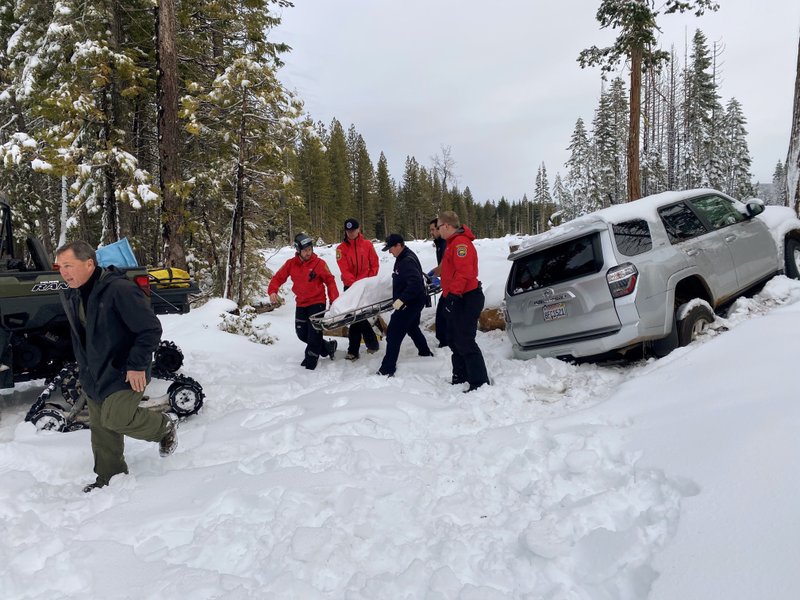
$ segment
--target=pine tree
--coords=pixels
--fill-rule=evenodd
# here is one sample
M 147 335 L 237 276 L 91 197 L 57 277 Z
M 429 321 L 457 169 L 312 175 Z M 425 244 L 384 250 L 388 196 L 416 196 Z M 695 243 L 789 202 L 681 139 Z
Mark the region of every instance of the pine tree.
M 23 233 L 36 231 L 49 249 L 55 240 L 65 240 L 67 223 L 72 227 L 70 237 L 82 237 L 91 243 L 111 241 L 124 234 L 132 237 L 139 262 L 155 264 L 163 253 L 159 232 L 163 222 L 178 236 L 174 244 L 186 243 L 193 273 L 215 294 L 222 290 L 223 271 L 240 273 L 235 287 L 246 296 L 245 283 L 263 262 L 244 240 L 257 235 L 285 235 L 286 222 L 298 216 L 298 185 L 287 175 L 293 163 L 294 123 L 299 106 L 274 77 L 287 45 L 273 42 L 267 35 L 281 20 L 271 8 L 289 6 L 286 0 L 190 0 L 160 4 L 162 10 L 175 7 L 175 33 L 167 32 L 159 39 L 176 44 L 177 66 L 155 61 L 156 14 L 152 0 L 90 3 L 82 0 L 18 0 L 0 5 L 0 158 L 7 167 L 0 172 L 0 185 L 26 201 L 14 211 Z M 166 101 L 156 99 L 156 79 L 172 75 L 172 87 L 181 97 L 179 116 L 169 113 Z M 160 205 L 158 183 L 179 202 Z M 159 114 L 174 131 L 157 128 Z M 179 232 L 188 212 L 195 217 Z M 222 231 L 235 233 L 222 242 Z M 164 145 L 159 159 L 159 138 Z
M 462 224 L 469 224 L 475 222 L 476 204 L 469 186 L 464 189 L 463 193 L 458 196 L 455 204 L 458 207 L 456 211 L 460 218 Z
M 326 142 L 328 165 L 330 179 L 331 205 L 327 221 L 322 223 L 322 230 L 323 238 L 327 240 L 335 240 L 339 238 L 343 221 L 347 218 L 355 214 L 356 208 L 353 198 L 347 145 L 344 131 L 340 122 L 334 118 L 330 126 L 330 135 Z
M 388 166 L 388 162 L 383 152 L 381 152 L 378 163 L 376 178 L 376 209 L 375 234 L 378 239 L 384 239 L 390 233 L 395 230 L 395 222 L 394 218 L 396 206 L 396 187 L 390 176 Z
M 295 175 L 300 191 L 300 195 L 307 211 L 307 222 L 305 228 L 301 223 L 297 223 L 290 237 L 294 236 L 294 232 L 304 230 L 310 234 L 321 235 L 323 224 L 331 220 L 328 212 L 330 208 L 330 186 L 329 165 L 322 140 L 326 137 L 325 126 L 319 122 L 316 127 L 308 119 L 305 123 L 298 142 Z
M 422 213 L 422 199 L 421 170 L 419 163 L 413 156 L 407 156 L 402 180 L 398 193 L 398 205 L 394 220 L 399 227 L 399 233 L 409 236 L 414 235 L 414 227 Z
M 596 174 L 597 194 L 601 201 L 602 206 L 621 201 L 626 197 L 625 188 L 626 175 L 625 171 L 626 155 L 625 151 L 628 125 L 626 121 L 628 110 L 624 80 L 615 77 L 608 92 L 602 91 L 599 103 L 593 124 L 594 162 L 596 166 Z
M 193 103 L 186 103 L 185 117 L 189 122 L 190 130 L 217 150 L 208 165 L 211 176 L 222 175 L 217 181 L 219 191 L 230 207 L 231 213 L 224 296 L 240 302 L 245 302 L 250 293 L 245 289 L 248 270 L 246 244 L 247 235 L 276 224 L 270 220 L 280 215 L 280 192 L 284 186 L 285 168 L 284 157 L 294 143 L 297 132 L 293 122 L 299 115 L 299 106 L 277 80 L 272 66 L 248 57 L 243 57 L 233 62 L 215 81 L 209 94 L 197 97 Z M 252 261 L 260 260 L 254 254 Z
M 419 193 L 418 204 L 413 214 L 409 215 L 411 217 L 411 221 L 409 230 L 414 239 L 422 239 L 428 235 L 428 225 L 430 220 L 436 213 L 435 207 L 436 183 L 436 177 L 434 171 L 423 166 L 419 167 Z
M 747 143 L 746 119 L 743 115 L 740 103 L 735 98 L 731 98 L 726 107 L 722 130 L 722 135 L 724 154 L 721 159 L 724 175 L 724 183 L 721 189 L 730 195 L 742 199 L 754 197 L 754 189 L 751 182 L 752 176 L 750 172 L 751 161 Z
M 568 148 L 570 156 L 566 163 L 567 170 L 566 185 L 569 192 L 570 204 L 564 207 L 565 217 L 569 220 L 597 209 L 599 205 L 595 182 L 591 148 L 583 120 L 579 118 L 576 123 Z
M 716 152 L 719 136 L 714 134 L 721 128 L 714 117 L 721 114 L 712 67 L 712 59 L 703 32 L 697 29 L 693 38 L 690 64 L 684 76 L 684 141 L 683 170 L 685 174 L 684 187 L 689 188 L 704 186 L 720 185 L 721 175 L 720 162 Z
M 669 57 L 667 53 L 656 49 L 655 32 L 657 28 L 656 20 L 660 13 L 652 8 L 649 0 L 602 0 L 596 16 L 602 28 L 611 27 L 620 30 L 620 34 L 612 46 L 604 48 L 592 47 L 581 52 L 578 60 L 582 67 L 599 65 L 604 73 L 612 71 L 623 58 L 630 60 L 631 83 L 630 88 L 630 112 L 627 153 L 628 169 L 627 185 L 629 201 L 641 197 L 639 163 L 640 159 L 641 75 L 655 68 Z M 713 0 L 666 0 L 659 8 L 666 14 L 691 10 L 699 17 L 707 10 L 716 10 L 718 7 Z
M 376 189 L 375 172 L 363 137 L 358 134 L 355 147 L 355 176 L 353 180 L 353 189 L 357 215 L 360 222 L 367 227 L 363 228 L 370 234 L 374 232 L 375 217 L 376 213 L 375 201 Z
M 213 24 L 215 29 L 202 28 L 190 50 L 198 55 L 205 53 L 213 69 L 193 69 L 191 73 L 198 78 L 187 82 L 180 115 L 196 149 L 202 149 L 205 159 L 202 164 L 193 161 L 188 167 L 191 184 L 180 193 L 194 193 L 196 186 L 207 193 L 200 211 L 210 226 L 195 233 L 199 243 L 219 243 L 218 231 L 226 229 L 230 235 L 224 242 L 226 258 L 212 269 L 212 278 L 224 295 L 240 303 L 252 296 L 264 274 L 263 260 L 256 251 L 266 243 L 265 232 L 285 229 L 285 221 L 291 214 L 293 188 L 289 176 L 292 152 L 298 135 L 297 123 L 301 105 L 276 78 L 277 70 L 281 63 L 277 55 L 286 49 L 283 44 L 274 44 L 267 39 L 268 29 L 280 22 L 269 10 L 273 0 L 249 0 L 245 2 L 232 1 L 213 4 L 201 2 L 198 13 L 182 14 L 184 19 Z
M 739 152 L 729 147 L 730 133 L 726 124 L 726 111 L 722 108 L 717 90 L 717 64 L 720 53 L 720 46 L 716 42 L 712 45 L 711 56 L 712 61 L 711 78 L 713 90 L 713 100 L 709 104 L 709 129 L 704 140 L 703 155 L 703 168 L 704 172 L 703 185 L 717 189 L 725 189 L 730 160 L 729 156 L 731 152 Z
M 511 204 L 503 197 L 501 197 L 497 204 L 494 222 L 495 227 L 491 233 L 491 237 L 500 237 L 511 231 Z
M 562 221 L 568 206 L 569 208 L 572 204 L 572 199 L 569 192 L 563 183 L 559 172 L 558 174 L 557 172 L 553 185 L 552 195 L 554 203 L 554 212 L 551 218 L 554 221 Z M 548 220 L 548 226 L 550 223 Z
M 786 182 L 786 172 L 783 163 L 779 160 L 776 165 L 772 179 L 772 184 L 773 188 L 768 201 L 768 204 L 772 204 L 780 206 L 788 206 L 787 202 L 788 198 Z
M 26 158 L 31 166 L 45 178 L 29 178 L 36 211 L 59 215 L 62 176 L 70 179 L 73 208 L 84 205 L 83 215 L 97 214 L 102 217 L 101 240 L 106 243 L 116 240 L 126 228 L 123 218 L 125 206 L 137 209 L 157 199 L 150 175 L 140 168 L 135 155 L 130 153 L 133 107 L 153 90 L 148 68 L 152 55 L 152 19 L 144 1 L 131 0 L 125 10 L 117 4 L 94 4 L 71 0 L 61 0 L 53 4 L 40 0 L 24 0 L 19 3 L 15 30 L 8 48 L 6 87 L 4 93 L 14 106 L 16 133 L 34 141 Z M 53 235 L 49 227 L 42 232 L 47 246 Z M 147 15 L 147 22 L 141 22 L 141 14 Z
M 545 215 L 548 205 L 552 205 L 553 201 L 552 197 L 550 193 L 550 188 L 545 164 L 541 163 L 537 172 L 533 201 L 534 220 L 532 233 L 539 233 L 545 229 Z

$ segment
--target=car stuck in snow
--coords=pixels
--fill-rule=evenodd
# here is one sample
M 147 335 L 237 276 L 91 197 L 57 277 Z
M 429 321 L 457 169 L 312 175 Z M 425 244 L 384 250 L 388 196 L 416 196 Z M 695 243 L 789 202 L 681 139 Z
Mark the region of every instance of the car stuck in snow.
M 790 208 L 770 206 L 755 198 L 743 203 L 715 189 L 700 189 L 677 192 L 666 192 L 596 211 L 526 240 L 522 247 L 508 255 L 512 263 L 505 291 L 505 318 L 515 357 L 522 358 L 537 356 L 574 358 L 623 353 L 643 346 L 652 353 L 661 357 L 680 345 L 686 345 L 715 319 L 713 312 L 779 273 L 800 279 L 800 222 Z

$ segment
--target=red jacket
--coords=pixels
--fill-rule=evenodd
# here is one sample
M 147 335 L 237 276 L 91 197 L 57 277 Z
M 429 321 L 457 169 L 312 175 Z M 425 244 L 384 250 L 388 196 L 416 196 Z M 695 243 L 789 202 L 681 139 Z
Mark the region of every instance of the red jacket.
M 296 305 L 300 307 L 326 303 L 326 287 L 328 297 L 332 303 L 339 295 L 334 278 L 325 262 L 314 253 L 308 261 L 302 261 L 297 253 L 294 257 L 289 259 L 284 264 L 275 274 L 268 285 L 268 295 L 276 293 L 290 276 L 292 280 L 292 290 L 296 297 Z
M 442 296 L 445 297 L 452 293 L 459 296 L 475 289 L 479 286 L 478 275 L 478 260 L 477 253 L 472 243 L 475 237 L 467 226 L 463 225 L 448 239 L 441 265 L 441 276 Z
M 355 240 L 346 240 L 336 248 L 336 260 L 341 272 L 341 278 L 346 289 L 359 280 L 377 275 L 378 271 L 378 257 L 373 244 L 359 233 Z

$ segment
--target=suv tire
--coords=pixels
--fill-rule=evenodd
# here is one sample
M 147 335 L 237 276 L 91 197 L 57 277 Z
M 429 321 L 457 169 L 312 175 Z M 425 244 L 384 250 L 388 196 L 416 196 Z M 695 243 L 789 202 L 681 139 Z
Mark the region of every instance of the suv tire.
M 793 238 L 787 238 L 785 246 L 785 272 L 788 277 L 795 279 L 800 279 L 800 240 Z
M 682 310 L 683 306 L 678 308 L 678 314 L 685 313 L 683 317 L 677 321 L 679 346 L 686 346 L 693 341 L 715 320 L 715 316 L 710 307 L 706 304 L 698 304 L 693 306 L 687 311 Z

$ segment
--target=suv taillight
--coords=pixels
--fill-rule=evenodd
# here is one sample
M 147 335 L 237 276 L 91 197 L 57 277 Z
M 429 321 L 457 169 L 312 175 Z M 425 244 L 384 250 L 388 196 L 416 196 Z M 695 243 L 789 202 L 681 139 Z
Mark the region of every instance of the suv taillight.
M 631 294 L 635 289 L 638 276 L 638 271 L 634 265 L 630 263 L 625 263 L 612 268 L 607 272 L 606 277 L 611 294 L 613 298 L 619 298 Z
M 144 291 L 145 295 L 149 297 L 151 294 L 151 290 L 148 275 L 138 275 L 133 278 L 134 283 L 138 286 Z

